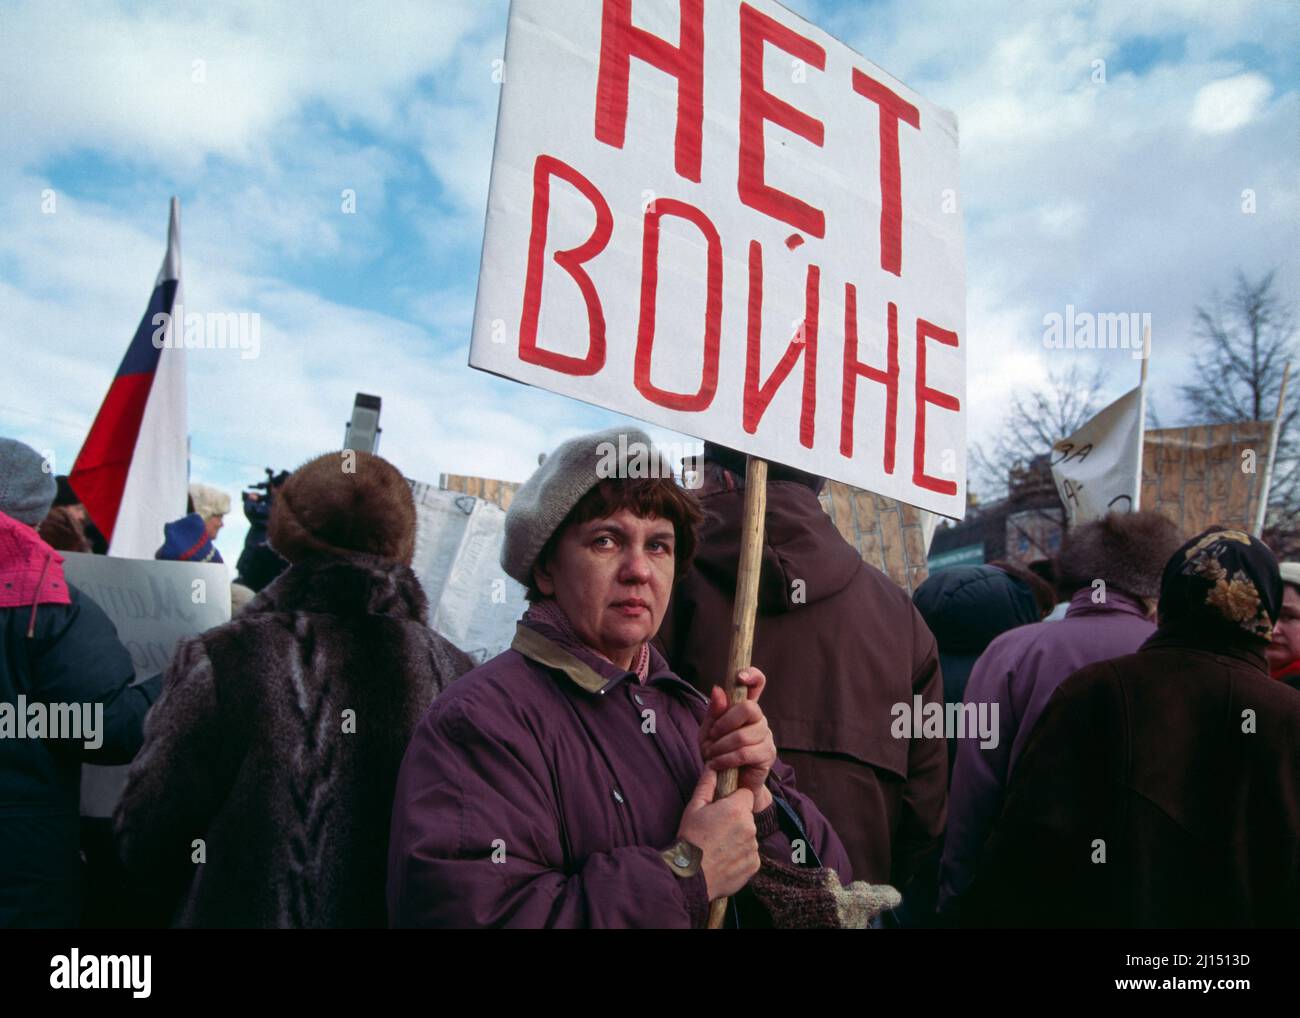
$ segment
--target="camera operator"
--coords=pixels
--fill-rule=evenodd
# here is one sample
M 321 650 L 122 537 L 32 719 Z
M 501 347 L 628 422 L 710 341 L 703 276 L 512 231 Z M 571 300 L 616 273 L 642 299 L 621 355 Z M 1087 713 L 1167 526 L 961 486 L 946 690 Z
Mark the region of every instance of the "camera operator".
M 273 580 L 287 567 L 288 563 L 268 545 L 267 532 L 274 497 L 289 476 L 289 471 L 282 471 L 277 474 L 267 467 L 265 481 L 254 485 L 242 493 L 243 508 L 250 525 L 241 554 L 238 560 L 236 582 L 258 593 Z

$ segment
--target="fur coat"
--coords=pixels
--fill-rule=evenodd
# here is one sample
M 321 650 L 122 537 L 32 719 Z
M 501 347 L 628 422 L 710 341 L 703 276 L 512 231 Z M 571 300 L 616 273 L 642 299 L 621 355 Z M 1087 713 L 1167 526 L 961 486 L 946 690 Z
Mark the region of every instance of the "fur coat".
M 312 558 L 294 565 L 254 599 L 237 619 L 179 644 L 157 704 L 146 719 L 145 738 L 114 819 L 119 852 L 128 868 L 185 889 L 173 922 L 183 927 L 381 927 L 385 921 L 384 885 L 389 823 L 398 769 L 414 726 L 439 692 L 474 662 L 426 626 L 426 598 L 411 569 L 360 553 L 344 558 Z

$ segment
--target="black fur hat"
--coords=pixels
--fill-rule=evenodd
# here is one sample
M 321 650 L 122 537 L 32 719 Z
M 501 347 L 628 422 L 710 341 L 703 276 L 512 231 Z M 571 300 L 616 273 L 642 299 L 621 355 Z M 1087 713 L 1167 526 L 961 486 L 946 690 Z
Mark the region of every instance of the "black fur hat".
M 1089 585 L 1096 579 L 1103 579 L 1109 587 L 1137 597 L 1159 597 L 1162 570 L 1184 539 L 1178 529 L 1165 515 L 1150 510 L 1131 513 L 1109 513 L 1104 518 L 1083 524 L 1068 532 L 1057 561 L 1062 588 L 1076 590 Z

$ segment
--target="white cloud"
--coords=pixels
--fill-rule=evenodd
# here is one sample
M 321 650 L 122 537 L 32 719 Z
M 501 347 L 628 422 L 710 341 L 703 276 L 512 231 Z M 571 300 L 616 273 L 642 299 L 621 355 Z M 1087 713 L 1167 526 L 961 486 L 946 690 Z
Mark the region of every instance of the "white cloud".
M 1258 73 L 1245 73 L 1233 77 L 1213 82 L 1200 88 L 1195 97 L 1190 118 L 1191 125 L 1195 130 L 1208 134 L 1222 134 L 1234 131 L 1256 119 L 1272 93 L 1272 85 Z
M 132 163 L 163 161 L 197 170 L 212 153 L 248 164 L 258 157 L 276 130 L 315 103 L 328 105 L 341 125 L 362 124 L 381 130 L 395 123 L 402 102 L 422 79 L 435 75 L 491 8 L 449 0 L 392 2 L 377 6 L 347 2 L 275 4 L 245 2 L 185 8 L 111 4 L 31 3 L 7 10 L 0 40 L 0 92 L 7 98 L 0 113 L 0 131 L 23 162 L 85 146 L 106 151 Z
M 1068 239 L 1078 234 L 1086 223 L 1086 209 L 1077 201 L 1066 199 L 1041 208 L 1038 214 L 1043 229 L 1048 235 L 1063 239 Z

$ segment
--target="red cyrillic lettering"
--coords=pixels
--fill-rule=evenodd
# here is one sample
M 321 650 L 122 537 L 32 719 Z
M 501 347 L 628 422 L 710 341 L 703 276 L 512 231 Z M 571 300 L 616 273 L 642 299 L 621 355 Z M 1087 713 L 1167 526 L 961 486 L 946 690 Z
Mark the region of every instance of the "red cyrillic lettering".
M 854 69 L 852 76 L 854 90 L 879 105 L 879 172 L 881 193 L 880 244 L 881 268 L 901 277 L 902 222 L 901 183 L 898 126 L 900 120 L 919 130 L 919 110 L 884 86 L 870 78 L 858 69 Z
M 634 370 L 634 385 L 645 398 L 666 408 L 683 411 L 702 411 L 710 405 L 718 385 L 722 295 L 722 245 L 717 230 L 702 211 L 682 201 L 660 197 L 651 205 L 645 214 L 640 312 Z M 659 238 L 659 220 L 666 215 L 672 215 L 692 222 L 705 237 L 707 245 L 706 298 L 702 376 L 699 390 L 693 394 L 675 393 L 658 388 L 651 381 L 652 352 L 655 334 Z
M 673 46 L 657 36 L 634 26 L 631 20 L 631 0 L 605 0 L 603 7 L 600 60 L 595 115 L 595 138 L 618 149 L 624 145 L 628 107 L 630 58 L 634 56 L 677 78 L 678 92 L 675 146 L 675 170 L 681 176 L 698 184 L 701 179 L 704 71 L 703 66 L 703 0 L 679 0 L 679 46 Z
M 765 156 L 764 121 L 770 121 L 821 147 L 824 141 L 824 125 L 820 121 L 765 91 L 763 83 L 764 44 L 769 42 L 817 69 L 824 70 L 825 54 L 823 48 L 742 2 L 740 9 L 740 57 L 741 85 L 739 111 L 739 161 L 738 190 L 741 200 L 752 208 L 822 239 L 826 233 L 824 212 L 765 183 Z
M 931 338 L 954 348 L 959 345 L 957 334 L 941 328 L 923 319 L 918 319 L 916 330 L 917 357 L 916 372 L 916 424 L 914 438 L 914 455 L 913 484 L 943 494 L 952 495 L 957 493 L 957 482 L 941 480 L 924 473 L 926 417 L 924 408 L 927 403 L 955 412 L 961 410 L 958 398 L 948 393 L 930 388 L 926 384 L 926 339 Z
M 843 456 L 851 458 L 853 454 L 855 413 L 858 376 L 863 376 L 886 386 L 886 409 L 884 435 L 883 468 L 887 475 L 894 472 L 897 423 L 898 391 L 900 371 L 898 353 L 897 308 L 895 303 L 889 302 L 887 308 L 887 370 L 882 370 L 857 360 L 858 340 L 856 294 L 856 287 L 850 283 L 845 284 L 845 341 L 843 359 L 842 419 L 840 451 Z
M 598 293 L 589 275 L 581 266 L 602 251 L 608 242 L 612 231 L 612 215 L 608 205 L 594 184 L 575 169 L 557 158 L 542 153 L 535 161 L 532 219 L 520 328 L 519 353 L 521 360 L 570 375 L 582 376 L 595 374 L 604 366 L 606 349 L 604 316 Z M 586 303 L 589 322 L 589 348 L 586 357 L 564 355 L 537 347 L 537 332 L 543 280 L 550 197 L 550 180 L 552 176 L 566 180 L 590 201 L 596 212 L 596 222 L 590 238 L 578 247 L 554 252 L 554 259 L 576 282 Z
M 819 266 L 809 264 L 806 276 L 805 317 L 801 326 L 802 342 L 797 334 L 764 384 L 760 383 L 763 273 L 761 244 L 751 240 L 749 254 L 749 291 L 746 364 L 743 404 L 743 426 L 747 433 L 753 434 L 767 408 L 800 356 L 805 357 L 799 434 L 801 445 L 812 449 L 814 442 L 816 399 L 816 364 L 819 323 Z

